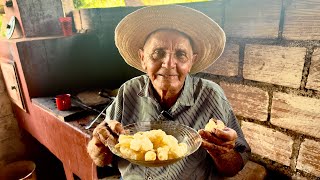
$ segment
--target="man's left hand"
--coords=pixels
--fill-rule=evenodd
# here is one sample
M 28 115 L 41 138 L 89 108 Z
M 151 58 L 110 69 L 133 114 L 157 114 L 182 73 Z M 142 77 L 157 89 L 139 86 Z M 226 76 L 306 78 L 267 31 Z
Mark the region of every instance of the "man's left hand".
M 235 143 L 237 138 L 237 134 L 235 130 L 231 129 L 232 128 L 225 127 L 225 128 L 221 130 L 219 129 L 215 129 L 211 132 L 203 130 L 204 129 L 199 130 L 199 133 L 202 138 L 202 144 L 201 146 L 208 151 L 211 156 L 219 155 L 227 153 L 230 151 L 235 147 Z

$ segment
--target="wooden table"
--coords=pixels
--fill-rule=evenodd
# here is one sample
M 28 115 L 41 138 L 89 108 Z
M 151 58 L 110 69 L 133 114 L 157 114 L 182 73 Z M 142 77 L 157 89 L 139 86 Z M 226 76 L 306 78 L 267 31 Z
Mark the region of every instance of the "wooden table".
M 73 174 L 74 174 L 83 180 L 93 180 L 98 179 L 97 172 L 97 168 L 87 153 L 86 148 L 91 136 L 94 127 L 88 130 L 84 130 L 84 125 L 93 117 L 88 115 L 84 117 L 68 122 L 64 122 L 56 115 L 40 104 L 31 101 L 27 102 L 28 112 L 24 111 L 15 104 L 13 108 L 17 118 L 19 125 L 27 131 L 50 151 L 62 162 L 67 180 L 74 180 Z

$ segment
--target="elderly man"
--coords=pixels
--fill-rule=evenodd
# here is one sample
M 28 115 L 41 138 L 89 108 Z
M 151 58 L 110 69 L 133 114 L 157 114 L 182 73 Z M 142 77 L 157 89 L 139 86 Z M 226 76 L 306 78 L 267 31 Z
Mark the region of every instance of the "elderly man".
M 111 163 L 113 156 L 109 149 L 104 144 L 107 138 L 113 135 L 107 130 L 106 125 L 110 126 L 112 131 L 119 133 L 123 132 L 122 126 L 140 121 L 148 121 L 169 120 L 176 121 L 198 130 L 203 140 L 201 148 L 189 156 L 171 165 L 163 167 L 149 168 L 133 164 L 123 159 L 116 159 L 119 170 L 123 179 L 213 179 L 224 176 L 232 176 L 242 169 L 250 154 L 250 150 L 235 116 L 221 88 L 215 82 L 191 76 L 209 66 L 222 54 L 225 44 L 225 35 L 222 29 L 211 19 L 200 12 L 190 8 L 176 5 L 167 5 L 142 8 L 126 16 L 118 25 L 115 31 L 115 42 L 121 55 L 128 64 L 146 73 L 147 74 L 131 79 L 122 85 L 115 100 L 106 112 L 106 120 L 96 127 L 93 133 L 93 137 L 88 146 L 89 154 L 98 166 L 103 166 Z M 204 127 L 212 117 L 221 120 L 227 127 L 221 130 L 217 129 L 212 132 L 204 131 Z

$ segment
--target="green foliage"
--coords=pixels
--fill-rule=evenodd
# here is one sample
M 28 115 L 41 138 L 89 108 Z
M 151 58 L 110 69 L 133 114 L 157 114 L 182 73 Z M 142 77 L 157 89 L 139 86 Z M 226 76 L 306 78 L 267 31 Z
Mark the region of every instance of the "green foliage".
M 125 6 L 125 0 L 73 0 L 75 8 L 77 9 L 88 8 L 95 8 L 114 7 Z M 207 0 L 136 0 L 141 2 L 145 5 L 153 5 L 170 4 L 181 3 L 194 2 L 198 2 L 209 1 Z
M 125 6 L 125 1 L 123 0 L 73 0 L 75 8 L 77 9 L 88 8 L 97 8 L 110 7 L 114 7 Z
M 4 15 L 1 15 L 0 13 L 0 38 L 6 37 L 5 36 L 5 29 L 3 25 L 2 27 L 3 19 Z

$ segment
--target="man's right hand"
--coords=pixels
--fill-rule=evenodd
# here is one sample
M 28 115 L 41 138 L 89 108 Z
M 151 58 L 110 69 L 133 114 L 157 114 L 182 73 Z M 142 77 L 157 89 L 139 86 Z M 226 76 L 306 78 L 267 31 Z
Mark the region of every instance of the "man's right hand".
M 104 121 L 97 126 L 94 130 L 92 139 L 88 142 L 87 150 L 90 156 L 96 165 L 101 167 L 107 165 L 111 164 L 113 155 L 112 153 L 107 146 L 107 140 L 110 136 L 110 138 L 116 138 L 111 134 L 115 134 L 117 135 L 121 134 L 125 132 L 122 126 L 118 121 L 114 120 L 109 120 L 108 122 Z M 111 132 L 107 129 L 109 129 L 113 132 Z M 108 125 L 110 128 L 107 128 Z

